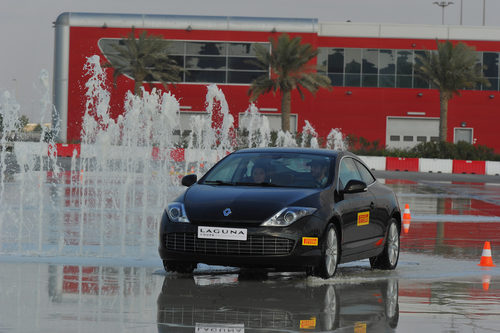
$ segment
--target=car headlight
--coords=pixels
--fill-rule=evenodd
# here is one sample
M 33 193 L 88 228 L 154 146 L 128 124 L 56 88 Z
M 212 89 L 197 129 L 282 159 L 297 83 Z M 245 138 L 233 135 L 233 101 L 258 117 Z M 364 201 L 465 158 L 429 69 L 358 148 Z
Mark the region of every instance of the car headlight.
M 286 207 L 277 213 L 266 221 L 261 224 L 261 226 L 274 226 L 285 227 L 290 225 L 302 217 L 307 216 L 313 214 L 316 210 L 316 208 L 304 207 Z
M 173 202 L 168 205 L 167 210 L 166 210 L 170 220 L 173 222 L 179 222 L 188 223 L 190 222 L 187 216 L 185 209 L 184 204 L 179 202 Z

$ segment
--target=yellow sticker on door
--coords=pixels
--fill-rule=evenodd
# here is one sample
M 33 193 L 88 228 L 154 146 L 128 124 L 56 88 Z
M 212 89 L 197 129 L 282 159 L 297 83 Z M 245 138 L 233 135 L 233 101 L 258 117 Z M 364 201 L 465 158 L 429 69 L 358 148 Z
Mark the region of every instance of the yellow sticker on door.
M 300 328 L 303 329 L 312 329 L 316 328 L 316 318 L 314 317 L 310 318 L 312 319 L 306 320 L 300 320 Z
M 369 223 L 370 212 L 368 211 L 364 212 L 359 212 L 357 218 L 357 226 L 359 226 L 368 225 Z
M 367 323 L 365 322 L 356 322 L 354 326 L 354 333 L 366 333 L 367 325 Z
M 316 237 L 303 237 L 302 240 L 302 245 L 305 246 L 318 246 L 318 238 Z

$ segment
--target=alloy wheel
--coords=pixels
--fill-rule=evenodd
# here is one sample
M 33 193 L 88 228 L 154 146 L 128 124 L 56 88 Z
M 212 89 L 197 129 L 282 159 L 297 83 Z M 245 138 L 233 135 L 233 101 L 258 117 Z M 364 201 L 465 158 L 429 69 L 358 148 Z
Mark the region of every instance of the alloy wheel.
M 333 227 L 329 229 L 326 242 L 325 255 L 325 266 L 328 276 L 334 276 L 337 265 L 338 255 L 338 246 L 337 235 L 335 230 Z
M 388 257 L 390 265 L 393 266 L 395 265 L 398 259 L 399 253 L 399 237 L 397 228 L 395 224 L 396 223 L 392 223 L 390 227 L 388 238 Z

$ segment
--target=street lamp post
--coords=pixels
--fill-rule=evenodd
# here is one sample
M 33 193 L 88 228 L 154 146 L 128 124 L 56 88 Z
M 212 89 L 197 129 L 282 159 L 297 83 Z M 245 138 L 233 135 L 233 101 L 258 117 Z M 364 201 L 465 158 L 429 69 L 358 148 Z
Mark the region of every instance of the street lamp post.
M 455 2 L 447 1 L 442 1 L 438 2 L 436 1 L 432 3 L 435 4 L 441 7 L 442 9 L 442 23 L 444 26 L 444 11 L 445 7 L 454 3 Z
M 485 8 L 486 0 L 483 0 L 483 16 L 482 25 L 485 26 L 485 15 L 486 13 Z
M 461 0 L 460 5 L 460 24 L 461 26 L 463 22 L 462 18 L 463 20 L 463 0 Z

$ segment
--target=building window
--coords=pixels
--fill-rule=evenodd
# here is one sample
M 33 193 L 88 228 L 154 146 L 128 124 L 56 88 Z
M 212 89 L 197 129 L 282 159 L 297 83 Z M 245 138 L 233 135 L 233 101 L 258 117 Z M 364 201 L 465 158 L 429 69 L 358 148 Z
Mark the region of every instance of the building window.
M 413 51 L 409 50 L 397 50 L 396 74 L 396 87 L 401 88 L 412 88 L 413 64 Z
M 363 49 L 362 56 L 362 87 L 378 87 L 378 55 L 379 51 L 376 49 Z
M 361 53 L 361 49 L 345 49 L 344 54 L 344 62 L 345 82 L 345 86 L 357 86 L 357 87 L 361 86 L 361 60 L 362 62 Z
M 395 50 L 380 50 L 379 55 L 379 87 L 395 87 L 395 73 L 396 69 L 395 54 Z
M 498 75 L 499 71 L 498 70 L 499 54 L 490 52 L 483 52 L 482 62 L 483 66 L 483 73 L 485 77 L 489 82 L 490 86 L 483 85 L 482 90 L 493 90 L 497 91 L 499 86 L 498 85 Z
M 398 135 L 391 135 L 390 137 L 390 141 L 400 141 L 400 136 Z
M 404 136 L 403 139 L 403 141 L 408 142 L 412 142 L 413 140 L 413 136 Z
M 417 142 L 426 142 L 427 140 L 426 136 L 417 136 L 417 139 L 416 137 Z
M 227 43 L 228 49 L 228 83 L 249 83 L 260 76 L 268 73 L 256 64 L 256 59 L 255 50 L 252 43 Z
M 369 49 L 349 48 L 318 48 L 317 72 L 328 75 L 332 82 L 332 86 L 359 87 L 385 87 L 408 88 L 419 88 L 423 89 L 436 88 L 430 86 L 428 82 L 420 78 L 415 70 L 415 65 L 420 61 L 418 56 L 425 56 L 426 50 Z M 500 89 L 499 70 L 500 53 L 496 52 L 477 52 L 478 65 L 484 68 L 483 73 L 485 78 L 490 82 L 490 86 L 479 85 L 472 89 L 478 90 L 492 90 L 496 91 Z
M 330 79 L 333 86 L 344 86 L 344 49 L 332 48 L 320 48 L 318 51 L 318 72 L 324 74 L 328 75 Z
M 429 87 L 429 83 L 418 76 L 414 66 L 413 84 L 413 88 L 419 88 L 428 89 Z M 422 62 L 419 60 L 419 56 L 421 57 L 425 57 L 425 52 L 427 51 L 415 51 L 415 55 L 414 59 L 415 66 L 417 66 Z
M 374 49 L 349 48 L 318 48 L 317 70 L 330 78 L 333 86 L 371 87 L 422 88 L 426 89 L 431 88 L 428 82 L 420 78 L 415 71 L 415 66 L 419 61 L 418 56 L 424 56 L 427 51 L 419 50 Z M 262 75 L 268 75 L 269 71 L 257 66 L 254 47 L 255 43 L 233 42 L 199 41 L 165 40 L 166 49 L 171 59 L 175 60 L 178 65 L 184 69 L 182 82 L 249 84 L 256 78 Z M 478 85 L 472 89 L 498 91 L 500 87 L 499 74 L 499 52 L 477 52 L 477 64 L 483 67 L 483 75 L 489 81 L 490 85 Z M 117 53 L 113 45 L 123 44 L 123 39 L 101 38 L 98 43 L 100 50 L 111 64 L 118 59 L 112 59 Z M 260 43 L 268 47 L 270 43 Z M 132 73 L 124 73 L 130 77 Z
M 269 71 L 261 69 L 256 63 L 256 59 L 254 45 L 257 43 L 219 42 L 200 42 L 173 40 L 165 40 L 166 51 L 171 59 L 175 60 L 178 65 L 184 69 L 181 82 L 221 83 L 249 84 L 256 78 L 262 75 L 268 75 Z M 98 44 L 101 51 L 108 60 L 113 63 L 113 55 L 117 53 L 113 46 L 124 42 L 120 39 L 108 39 L 104 38 L 99 40 Z M 270 43 L 260 43 L 268 47 Z

